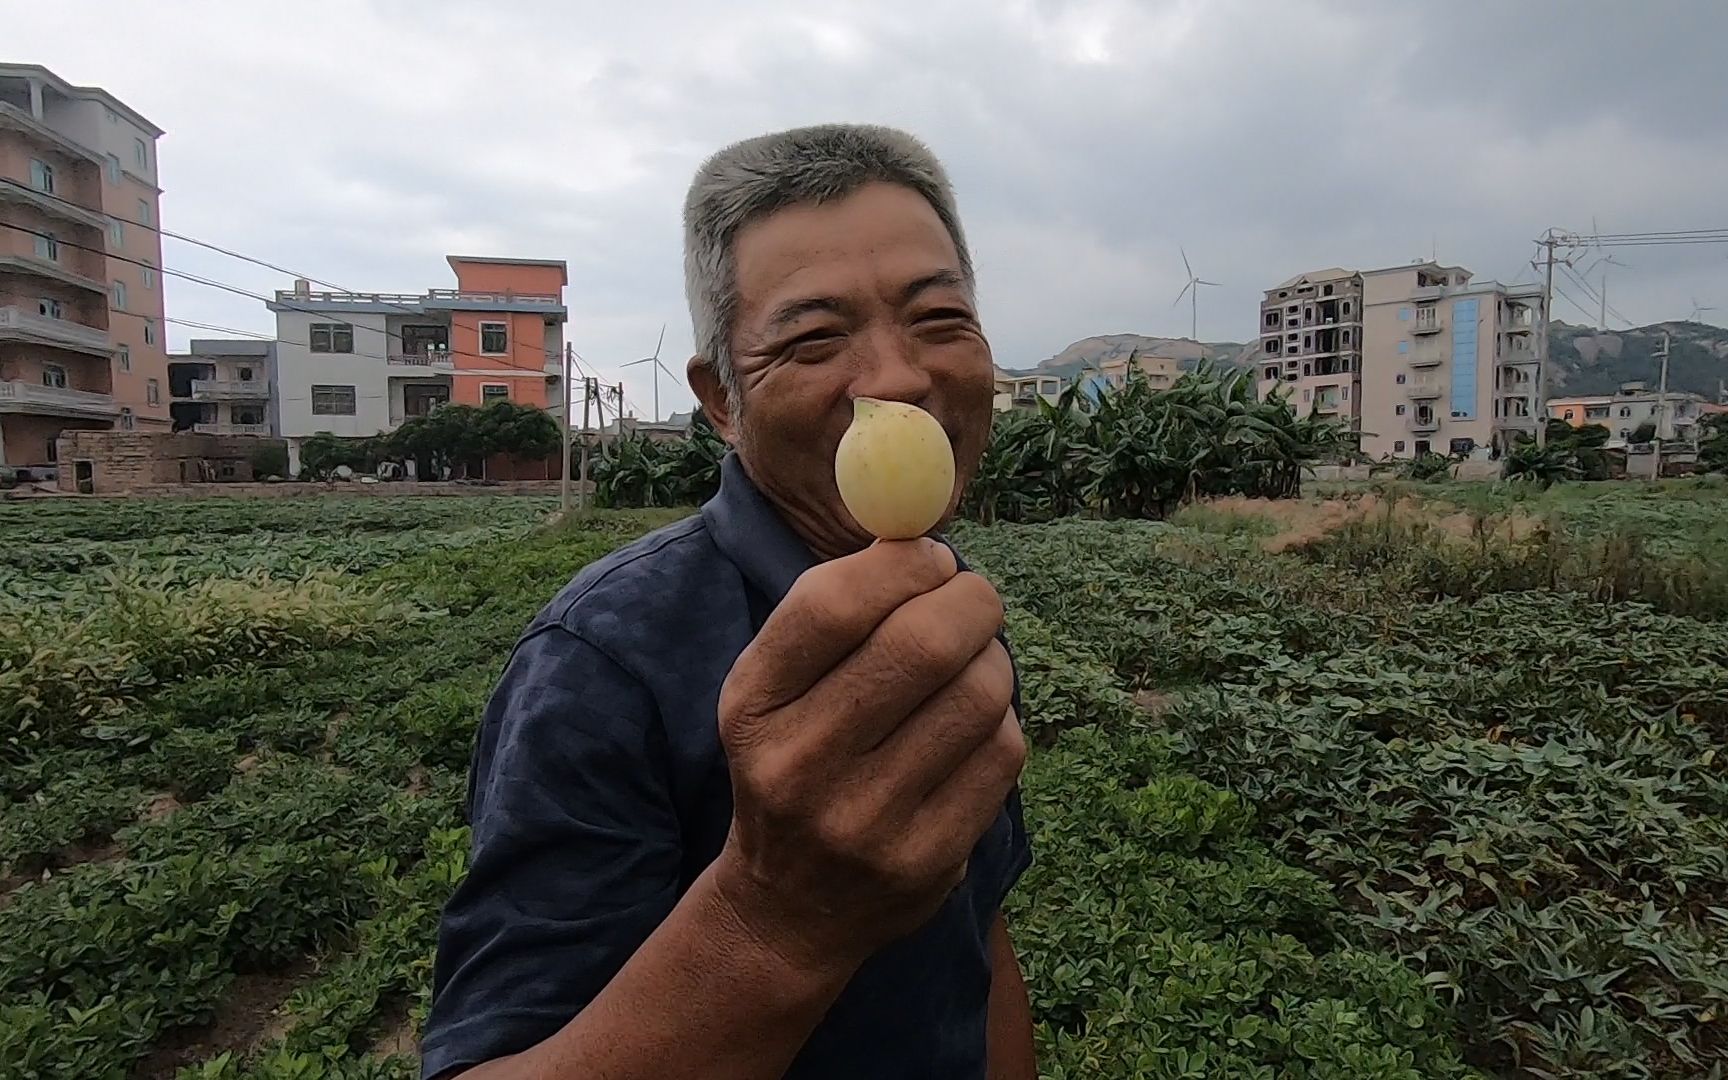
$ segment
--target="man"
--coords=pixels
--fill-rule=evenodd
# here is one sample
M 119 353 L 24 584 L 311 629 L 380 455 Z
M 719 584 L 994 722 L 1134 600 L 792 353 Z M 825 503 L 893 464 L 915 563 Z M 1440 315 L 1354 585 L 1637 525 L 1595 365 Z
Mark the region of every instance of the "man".
M 832 476 L 835 451 L 858 395 L 918 403 L 940 420 L 956 448 L 957 496 L 988 440 L 994 365 L 975 310 L 972 270 L 945 173 L 920 142 L 888 128 L 830 125 L 769 135 L 724 149 L 699 169 L 685 206 L 687 291 L 698 342 L 688 377 L 707 414 L 730 444 L 720 493 L 695 515 L 587 567 L 527 629 L 485 714 L 471 775 L 472 869 L 444 914 L 422 1069 L 427 1077 L 647 1080 L 759 1078 L 1029 1080 L 1035 1075 L 1029 1005 L 999 904 L 1030 858 L 1015 785 L 1025 753 L 997 594 L 935 539 L 873 544 L 843 508 Z

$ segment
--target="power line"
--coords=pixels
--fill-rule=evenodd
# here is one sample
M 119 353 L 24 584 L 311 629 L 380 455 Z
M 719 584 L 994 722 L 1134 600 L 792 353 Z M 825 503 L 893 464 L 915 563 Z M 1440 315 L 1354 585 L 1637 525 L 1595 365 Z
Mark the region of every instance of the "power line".
M 1553 287 L 1556 292 L 1571 303 L 1588 320 L 1594 318 L 1594 314 L 1588 310 L 1556 283 Z
M 50 234 L 7 222 L 0 222 L 0 226 L 47 240 L 59 245 L 97 254 L 129 264 L 269 304 L 273 303 L 304 314 L 323 316 L 339 321 L 340 315 L 297 306 L 280 299 L 272 299 L 238 286 L 167 267 L 158 267 L 148 262 L 112 253 L 105 250 L 58 238 Z M 339 322 L 351 330 L 358 328 L 379 333 L 386 339 L 386 347 L 392 340 L 401 341 L 401 334 L 391 335 L 388 329 L 363 324 Z M 498 360 L 498 355 L 477 354 L 445 347 L 441 352 L 450 356 L 481 360 Z M 343 354 L 372 359 L 382 359 L 388 362 L 388 356 L 354 353 Z M 288 344 L 311 348 L 307 343 L 287 341 Z M 499 370 L 529 371 L 534 369 L 513 367 Z M 554 354 L 546 353 L 547 360 Z M 412 309 L 401 309 L 412 313 Z
M 355 292 L 339 284 L 213 243 L 147 223 L 113 214 L 102 212 L 109 219 L 215 252 L 319 285 L 338 292 L 349 293 Z M 331 314 L 298 307 L 279 298 L 273 300 L 227 284 L 163 268 L 103 251 L 98 251 L 107 256 L 142 266 L 211 287 L 223 289 L 269 304 L 275 303 L 306 314 Z M 88 207 L 65 197 L 38 191 L 10 178 L 0 178 L 0 181 L 61 203 L 89 211 Z M 423 315 L 419 311 L 398 303 L 379 299 L 380 304 L 410 315 Z M 577 369 L 590 377 L 599 378 L 598 371 L 589 372 L 585 370 L 579 354 L 573 354 Z M 97 250 L 39 233 L 35 234 L 83 250 Z M 496 358 L 447 349 L 449 353 L 475 359 L 492 359 Z M 632 412 L 641 411 L 634 401 L 619 395 Z M 389 339 L 389 331 L 362 325 L 366 329 L 381 332 Z M 558 359 L 554 354 L 548 353 L 549 358 Z

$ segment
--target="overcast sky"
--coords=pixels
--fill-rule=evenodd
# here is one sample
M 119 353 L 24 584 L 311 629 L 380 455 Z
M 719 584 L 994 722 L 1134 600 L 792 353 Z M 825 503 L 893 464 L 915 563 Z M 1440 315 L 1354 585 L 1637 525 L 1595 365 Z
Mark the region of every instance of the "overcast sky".
M 648 352 L 667 323 L 662 409 L 690 401 L 680 377 L 691 339 L 681 280 L 679 207 L 690 174 L 705 154 L 734 139 L 798 124 L 848 119 L 900 125 L 926 138 L 951 168 L 978 266 L 985 321 L 1001 365 L 1026 368 L 1090 333 L 1188 334 L 1180 245 L 1200 275 L 1224 284 L 1201 295 L 1201 339 L 1238 341 L 1253 335 L 1260 290 L 1306 268 L 1387 266 L 1435 253 L 1484 277 L 1531 281 L 1532 240 L 1547 227 L 1610 232 L 1728 226 L 1728 2 L 1568 0 L 1545 3 L 1047 0 L 515 2 L 404 0 L 293 3 L 66 0 L 5 6 L 0 59 L 42 63 L 73 83 L 101 85 L 160 126 L 164 226 L 360 291 L 414 291 L 453 284 L 442 256 L 451 252 L 568 259 L 569 340 L 604 373 Z M 1687 316 L 1695 301 L 1728 322 L 1728 245 L 1621 250 L 1608 301 L 1636 323 Z M 262 303 L 168 278 L 168 315 L 273 333 Z M 262 292 L 289 285 L 284 275 L 168 240 L 164 264 Z M 646 367 L 627 374 L 627 394 L 644 414 L 652 408 Z M 1563 297 L 1557 315 L 1586 321 Z

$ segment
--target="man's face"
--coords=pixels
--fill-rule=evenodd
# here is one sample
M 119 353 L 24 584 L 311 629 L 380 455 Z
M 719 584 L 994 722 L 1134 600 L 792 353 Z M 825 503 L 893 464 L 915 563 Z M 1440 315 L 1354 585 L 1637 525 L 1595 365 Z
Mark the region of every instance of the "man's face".
M 822 556 L 833 556 L 859 549 L 871 541 L 841 503 L 832 472 L 836 449 L 852 417 L 853 398 L 871 397 L 917 404 L 938 418 L 952 442 L 956 461 L 956 499 L 975 469 L 989 436 L 994 382 L 992 356 L 961 273 L 958 251 L 933 209 L 919 194 L 898 185 L 874 183 L 837 202 L 783 209 L 741 230 L 735 241 L 739 309 L 732 344 L 743 401 L 729 411 L 710 378 L 692 366 L 693 382 L 717 426 L 735 447 L 754 482 Z

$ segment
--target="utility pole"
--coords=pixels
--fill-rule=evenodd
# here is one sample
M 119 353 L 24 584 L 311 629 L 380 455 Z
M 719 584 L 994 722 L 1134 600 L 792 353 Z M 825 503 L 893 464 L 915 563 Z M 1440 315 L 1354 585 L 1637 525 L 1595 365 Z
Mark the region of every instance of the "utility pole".
M 570 471 L 571 443 L 572 439 L 571 424 L 572 401 L 571 396 L 571 377 L 573 361 L 573 344 L 566 343 L 563 355 L 562 376 L 560 382 L 560 392 L 562 396 L 561 434 L 562 444 L 560 485 L 561 514 L 568 514 L 571 502 Z
M 1536 243 L 1544 249 L 1543 261 L 1545 268 L 1543 303 L 1540 322 L 1536 335 L 1536 353 L 1537 365 L 1534 381 L 1535 411 L 1537 420 L 1535 434 L 1537 447 L 1543 447 L 1546 441 L 1547 409 L 1545 393 L 1546 371 L 1550 354 L 1549 339 L 1549 327 L 1554 291 L 1553 285 L 1554 267 L 1557 261 L 1571 263 L 1567 260 L 1557 259 L 1556 248 L 1568 240 L 1564 235 L 1551 227 Z
M 585 376 L 583 382 L 584 406 L 583 441 L 580 451 L 580 494 L 581 506 L 585 510 L 591 506 L 591 498 L 588 485 L 590 449 L 588 437 L 590 422 L 590 407 L 593 401 L 594 389 L 597 379 Z
M 1664 332 L 1659 355 L 1661 361 L 1658 397 L 1655 415 L 1654 448 L 1654 480 L 1661 479 L 1661 468 L 1664 431 L 1667 421 L 1667 400 L 1670 345 L 1670 336 L 1668 332 Z

